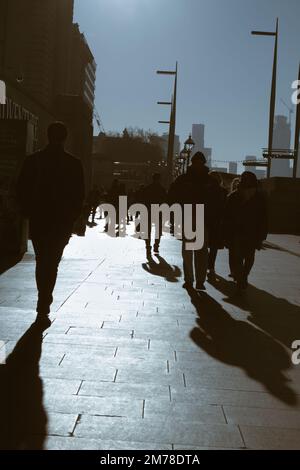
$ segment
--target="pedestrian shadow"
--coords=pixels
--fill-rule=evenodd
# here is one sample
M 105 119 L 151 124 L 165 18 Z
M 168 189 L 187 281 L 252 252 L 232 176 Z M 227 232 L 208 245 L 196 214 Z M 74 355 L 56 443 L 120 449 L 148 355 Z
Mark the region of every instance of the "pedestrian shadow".
M 147 263 L 143 263 L 142 266 L 145 271 L 150 274 L 156 276 L 164 277 L 168 282 L 179 282 L 179 278 L 181 277 L 181 271 L 179 267 L 175 265 L 170 265 L 164 258 L 159 255 L 155 255 L 158 261 L 158 264 L 155 260 L 152 255 L 148 255 L 147 259 L 148 261 Z
M 22 260 L 23 256 L 24 255 L 18 255 L 12 254 L 10 255 L 5 255 L 1 256 L 0 267 L 0 275 L 5 273 L 5 272 L 9 270 L 15 266 Z
M 228 281 L 220 276 L 216 276 L 216 281 L 211 283 L 214 287 L 227 296 L 224 300 L 236 306 L 249 313 L 248 320 L 290 348 L 294 340 L 298 339 L 297 334 L 300 330 L 300 307 L 291 303 L 287 300 L 282 298 L 278 298 L 268 292 L 251 285 L 249 285 L 245 294 L 241 297 L 234 295 L 234 284 Z
M 0 392 L 1 421 L 0 440 L 0 449 L 5 450 L 43 450 L 45 437 L 47 433 L 47 415 L 43 405 L 43 392 L 42 381 L 39 376 L 39 362 L 41 355 L 42 334 L 43 330 L 34 323 L 18 342 L 13 351 L 8 357 L 5 364 L 0 366 L 1 387 Z
M 265 241 L 263 244 L 263 249 L 268 250 L 273 250 L 281 252 L 287 253 L 293 256 L 300 257 L 300 253 L 298 252 L 293 251 L 287 248 L 278 246 L 279 245 L 274 244 L 271 242 Z
M 191 331 L 190 336 L 197 345 L 211 356 L 224 363 L 243 369 L 249 377 L 259 382 L 273 395 L 290 406 L 295 406 L 298 402 L 297 395 L 289 385 L 289 379 L 283 374 L 291 367 L 291 358 L 284 347 L 270 336 L 246 321 L 235 320 L 220 304 L 206 293 L 199 295 L 194 291 L 189 293 L 192 302 L 196 309 L 199 316 L 197 320 L 198 326 Z

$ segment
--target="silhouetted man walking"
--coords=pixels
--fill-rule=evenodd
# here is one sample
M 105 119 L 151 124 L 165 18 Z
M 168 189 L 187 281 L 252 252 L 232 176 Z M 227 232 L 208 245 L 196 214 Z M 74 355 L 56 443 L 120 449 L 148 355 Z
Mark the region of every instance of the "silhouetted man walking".
M 208 229 L 210 217 L 210 180 L 208 167 L 205 165 L 206 161 L 205 157 L 201 152 L 197 152 L 192 158 L 192 164 L 188 168 L 187 173 L 179 176 L 171 186 L 169 193 L 169 201 L 172 203 L 176 202 L 182 205 L 188 204 L 192 206 L 193 210 L 191 225 L 194 232 L 196 228 L 196 219 L 195 214 L 197 204 L 205 204 L 205 225 L 204 229 L 205 235 L 204 246 L 198 250 L 187 250 L 187 243 L 193 241 L 186 238 L 183 232 L 182 254 L 183 258 L 184 282 L 183 287 L 189 290 L 193 289 L 194 281 L 196 277 L 196 290 L 206 290 L 204 284 L 206 279 L 208 260 L 208 250 L 207 245 L 208 233 Z
M 143 202 L 146 206 L 148 210 L 148 236 L 146 240 L 146 252 L 148 257 L 151 256 L 151 239 L 152 229 L 151 208 L 152 204 L 156 204 L 160 205 L 166 202 L 167 198 L 167 193 L 161 183 L 161 176 L 158 172 L 152 175 L 152 183 L 144 188 L 142 196 Z M 162 222 L 162 215 L 160 214 L 158 226 L 157 229 L 155 226 L 155 240 L 153 250 L 155 254 L 159 254 L 159 248 L 162 235 L 163 231 Z
M 21 211 L 29 220 L 31 237 L 36 257 L 36 280 L 38 292 L 37 313 L 37 321 L 48 327 L 51 323 L 48 317 L 53 299 L 52 295 L 56 281 L 58 268 L 65 247 L 68 243 L 71 236 L 74 223 L 81 211 L 84 198 L 84 181 L 82 165 L 80 161 L 64 150 L 64 146 L 68 133 L 65 125 L 60 122 L 55 122 L 48 127 L 48 146 L 25 159 L 19 178 L 17 186 L 17 194 Z
M 261 191 L 259 191 L 258 182 L 255 174 L 246 170 L 241 176 L 240 183 L 237 189 L 230 194 L 227 199 L 223 224 L 223 229 L 225 244 L 229 249 L 230 261 L 233 277 L 237 283 L 237 287 L 239 291 L 246 289 L 248 285 L 248 277 L 255 261 L 255 251 L 261 249 L 263 241 L 267 238 L 268 231 L 267 210 L 265 198 Z

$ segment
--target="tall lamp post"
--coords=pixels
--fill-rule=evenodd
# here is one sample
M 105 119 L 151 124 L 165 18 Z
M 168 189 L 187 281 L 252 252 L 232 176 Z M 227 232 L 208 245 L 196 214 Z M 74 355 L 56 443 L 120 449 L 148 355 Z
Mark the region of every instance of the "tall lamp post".
M 177 95 L 177 86 L 178 68 L 178 64 L 176 61 L 176 66 L 174 71 L 164 70 L 158 70 L 156 74 L 163 75 L 171 75 L 175 77 L 174 84 L 174 89 L 172 98 L 171 102 L 159 101 L 158 104 L 163 105 L 171 105 L 170 120 L 168 121 L 159 121 L 159 123 L 169 124 L 168 152 L 167 155 L 168 181 L 169 185 L 172 181 L 173 177 L 174 143 L 175 139 L 176 119 Z
M 273 146 L 273 135 L 274 125 L 275 111 L 276 93 L 277 71 L 277 62 L 278 40 L 278 17 L 276 23 L 276 28 L 275 32 L 252 31 L 252 35 L 267 36 L 274 36 L 275 38 L 274 52 L 273 65 L 272 77 L 271 88 L 270 105 L 269 124 L 268 152 L 267 157 L 268 161 L 267 172 L 267 177 L 270 177 L 271 166 L 271 162 Z
M 295 132 L 294 153 L 293 173 L 293 177 L 296 178 L 297 176 L 298 161 L 299 153 L 299 147 L 300 127 L 300 102 L 298 102 L 297 106 L 296 117 Z M 300 91 L 300 66 L 299 64 L 298 79 L 298 91 Z

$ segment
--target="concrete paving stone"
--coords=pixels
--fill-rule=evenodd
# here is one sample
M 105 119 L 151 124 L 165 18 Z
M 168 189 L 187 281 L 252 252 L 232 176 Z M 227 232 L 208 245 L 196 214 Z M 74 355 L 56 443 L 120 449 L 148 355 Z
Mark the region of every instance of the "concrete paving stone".
M 186 361 L 182 360 L 176 361 L 174 358 L 170 361 L 169 366 L 171 371 L 176 370 L 186 373 L 188 378 L 192 375 L 194 380 L 196 380 L 204 375 L 208 376 L 222 374 L 233 377 L 240 377 L 244 378 L 246 374 L 244 370 L 235 366 L 228 364 L 224 364 L 208 355 L 204 354 L 197 359 L 199 360 L 190 361 Z M 176 356 L 177 359 L 177 353 Z
M 155 352 L 170 351 L 168 352 L 180 351 L 195 352 L 199 349 L 197 345 L 194 343 L 190 341 L 188 337 L 187 336 L 184 340 L 178 341 L 170 339 L 169 341 L 165 341 L 161 340 L 151 339 L 150 344 L 150 349 Z
M 64 355 L 65 354 L 54 351 L 56 352 L 49 352 L 45 354 L 42 354 L 41 358 L 39 362 L 39 366 L 42 368 L 45 367 L 55 367 L 60 365 L 64 358 Z
M 119 328 L 120 329 L 100 328 L 78 327 L 70 327 L 68 330 L 67 334 L 70 335 L 96 336 L 100 338 L 105 337 L 110 338 L 114 337 L 115 338 L 131 338 L 133 333 L 132 330 Z
M 300 431 L 295 429 L 283 428 L 264 427 L 246 426 L 241 426 L 240 429 L 247 448 L 251 449 L 260 450 L 299 450 L 300 446 Z
M 27 322 L 19 322 L 14 325 L 12 324 L 7 326 L 7 324 L 0 329 L 0 337 L 1 341 L 12 341 L 19 340 L 23 335 L 30 327 L 32 323 L 33 322 L 29 321 Z
M 118 355 L 110 357 L 104 357 L 100 354 L 96 352 L 91 354 L 84 352 L 85 353 L 79 352 L 76 354 L 65 354 L 61 363 L 65 367 L 71 368 L 79 363 L 81 367 L 101 367 L 105 367 L 109 366 L 119 370 L 126 368 L 132 368 L 132 370 L 144 370 L 152 373 L 152 371 L 156 373 L 164 373 L 167 369 L 167 362 L 165 358 L 155 359 L 155 360 L 149 355 L 145 358 L 136 357 L 132 352 L 130 356 L 126 356 Z
M 167 399 L 157 398 L 145 399 L 144 416 L 146 418 L 151 418 L 155 419 L 158 417 L 175 417 L 180 421 L 198 422 L 206 423 L 225 424 L 226 422 L 223 411 L 221 406 L 215 405 L 202 404 L 197 401 L 193 403 L 171 401 Z
M 108 366 L 104 366 L 98 367 L 92 366 L 88 369 L 80 364 L 74 365 L 70 368 L 69 366 L 64 367 L 63 362 L 62 365 L 55 367 L 42 364 L 40 368 L 40 376 L 47 378 L 61 378 L 82 380 L 86 379 L 91 380 L 95 377 L 99 380 L 109 381 L 113 381 L 116 373 L 116 369 L 112 367 Z
M 183 382 L 183 378 L 182 374 L 169 374 L 166 372 L 162 372 L 158 371 L 154 365 L 151 371 L 151 368 L 145 369 L 141 367 L 139 368 L 121 367 L 118 371 L 116 382 L 137 383 L 145 383 L 170 385 L 172 384 L 179 385 Z
M 65 436 L 70 436 L 75 428 L 76 423 L 78 419 L 78 414 L 68 414 L 49 412 L 51 413 L 47 413 L 47 420 L 48 418 L 47 427 L 47 431 L 48 435 Z
M 138 349 L 134 352 L 132 348 L 124 346 L 119 346 L 116 351 L 116 358 L 120 357 L 129 360 L 133 357 L 136 359 L 147 360 L 153 362 L 159 361 L 158 362 L 164 361 L 165 363 L 170 360 L 174 356 L 174 352 L 169 353 L 161 352 L 163 353 L 158 352 L 158 353 L 151 351 L 151 349 L 144 350 Z
M 36 312 L 29 310 L 17 308 L 11 308 L 9 309 L 0 305 L 0 319 L 5 321 L 8 320 L 12 321 L 17 320 L 26 321 L 30 319 L 30 320 L 34 320 L 36 316 Z
M 266 391 L 267 389 L 266 385 L 258 380 L 247 377 L 247 375 L 228 374 L 225 371 L 217 373 L 210 372 L 199 375 L 193 373 L 193 371 L 187 369 L 184 373 L 185 377 L 185 382 L 187 387 L 191 386 L 193 387 L 197 385 L 201 387 L 209 388 L 224 389 L 251 391 Z
M 62 379 L 48 378 L 43 378 L 42 382 L 43 384 L 43 390 L 45 395 L 49 395 L 51 396 L 55 394 L 58 395 L 76 395 L 79 390 L 83 380 Z
M 147 329 L 147 326 L 144 327 L 146 328 L 138 327 L 134 330 L 134 337 L 138 339 L 146 338 L 147 339 L 154 339 L 157 341 L 161 340 L 164 341 L 171 341 L 175 344 L 186 342 L 190 346 L 191 342 L 188 329 L 180 329 L 176 323 L 173 327 L 166 326 L 166 327 L 162 326 L 158 326 L 154 328 Z
M 235 426 L 224 424 L 191 423 L 187 421 L 181 422 L 175 418 L 159 419 L 144 419 L 139 421 L 121 418 L 106 418 L 90 416 L 82 416 L 80 420 L 77 424 L 74 433 L 74 437 L 90 437 L 102 439 L 104 435 L 106 439 L 137 442 L 159 442 L 167 444 L 175 442 L 179 442 L 183 444 L 194 445 L 222 447 L 242 447 L 243 443 L 238 428 Z
M 68 438 L 55 436 L 55 437 L 50 436 L 46 438 L 45 447 L 44 445 L 45 450 L 117 450 L 172 450 L 172 445 L 153 443 L 130 442 L 124 441 L 116 441 L 112 440 L 108 441 L 96 439 L 92 439 L 69 437 Z
M 171 395 L 172 401 L 181 402 L 197 402 L 200 404 L 205 404 L 228 405 L 244 407 L 258 408 L 296 410 L 300 411 L 300 395 L 295 397 L 295 402 L 289 403 L 281 399 L 266 392 L 244 391 L 228 389 L 203 388 L 197 387 L 171 386 Z
M 52 335 L 50 331 L 44 338 L 44 342 L 56 344 L 63 344 L 86 345 L 108 347 L 114 347 L 121 346 L 132 347 L 132 349 L 148 350 L 148 340 L 141 340 L 122 337 L 99 337 L 98 335 L 92 336 L 80 335 L 70 334 L 72 335 L 58 334 L 53 334 Z
M 114 357 L 116 351 L 116 347 L 112 347 L 94 346 L 86 344 L 84 345 L 68 343 L 66 344 L 60 344 L 48 342 L 43 342 L 42 348 L 42 352 L 48 353 L 54 350 L 58 353 L 64 355 L 68 354 L 72 356 L 80 355 L 80 354 L 84 355 L 93 356 L 94 354 L 98 355 L 102 357 Z
M 119 396 L 127 399 L 136 398 L 143 399 L 157 397 L 162 397 L 169 400 L 169 385 L 137 383 L 121 383 L 117 382 L 113 383 L 96 381 L 88 381 L 84 380 L 79 391 L 79 395 L 90 396 L 98 396 L 102 397 L 111 396 Z
M 109 396 L 103 397 L 76 395 L 47 394 L 44 401 L 46 408 L 51 412 L 70 414 L 76 414 L 116 417 L 142 418 L 143 408 L 143 400 L 130 398 L 130 400 L 118 396 L 110 397 Z
M 228 406 L 224 406 L 224 412 L 228 423 L 249 426 L 255 426 L 276 427 L 294 429 L 300 430 L 300 412 L 292 410 L 266 409 L 261 409 L 248 407 Z

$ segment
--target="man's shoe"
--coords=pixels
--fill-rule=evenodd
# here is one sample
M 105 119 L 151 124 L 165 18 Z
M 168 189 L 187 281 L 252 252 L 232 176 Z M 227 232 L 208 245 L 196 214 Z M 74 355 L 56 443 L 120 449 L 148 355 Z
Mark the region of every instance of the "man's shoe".
M 207 275 L 207 279 L 212 282 L 215 282 L 216 280 L 216 274 L 214 269 L 212 269 L 208 271 Z
M 202 291 L 206 291 L 206 286 L 205 288 L 204 284 L 197 283 L 196 286 L 196 290 L 199 291 L 197 290 Z
M 187 290 L 192 290 L 193 288 L 193 283 L 189 282 L 184 282 L 183 286 L 182 287 Z

